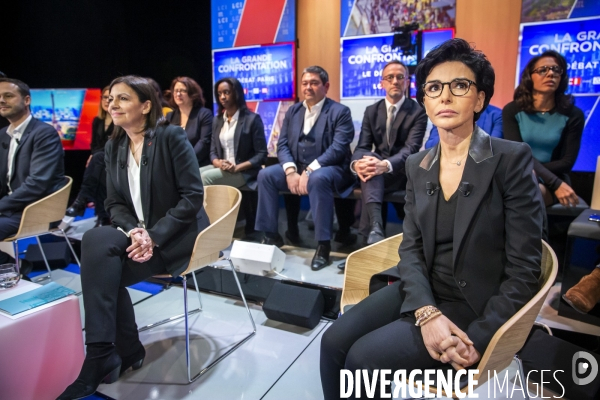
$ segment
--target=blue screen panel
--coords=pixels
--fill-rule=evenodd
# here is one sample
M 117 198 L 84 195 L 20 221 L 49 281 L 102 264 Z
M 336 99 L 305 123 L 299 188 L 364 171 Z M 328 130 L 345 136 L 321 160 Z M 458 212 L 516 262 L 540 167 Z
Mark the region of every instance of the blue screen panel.
M 295 100 L 295 43 L 279 43 L 279 44 L 248 47 L 213 51 L 213 67 L 214 81 L 227 77 L 234 77 L 238 79 L 244 88 L 246 101 L 280 100 Z

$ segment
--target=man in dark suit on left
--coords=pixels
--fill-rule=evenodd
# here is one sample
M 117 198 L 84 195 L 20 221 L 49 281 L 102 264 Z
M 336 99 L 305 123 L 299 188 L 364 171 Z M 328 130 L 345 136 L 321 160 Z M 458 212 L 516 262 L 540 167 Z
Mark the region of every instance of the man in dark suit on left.
M 0 240 L 14 235 L 18 230 L 23 210 L 30 204 L 41 199 L 62 187 L 64 183 L 63 148 L 58 134 L 52 126 L 33 118 L 30 109 L 31 98 L 29 87 L 18 79 L 0 78 L 0 115 L 8 120 L 10 125 L 0 130 Z M 12 257 L 0 251 L 0 264 L 10 262 Z
M 9 125 L 9 122 L 4 117 L 0 116 L 0 129 L 1 129 Z M 4 74 L 1 70 L 0 73 L 0 79 L 5 78 L 6 78 L 6 74 Z

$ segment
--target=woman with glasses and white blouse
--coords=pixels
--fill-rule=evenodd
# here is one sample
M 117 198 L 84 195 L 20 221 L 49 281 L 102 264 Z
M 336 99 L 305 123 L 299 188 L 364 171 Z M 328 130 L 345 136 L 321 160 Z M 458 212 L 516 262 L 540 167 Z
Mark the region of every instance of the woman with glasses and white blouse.
M 526 143 L 531 147 L 534 158 L 534 168 L 546 206 L 559 202 L 565 207 L 578 205 L 578 197 L 569 184 L 568 174 L 575 164 L 579 151 L 585 120 L 583 112 L 573 104 L 572 96 L 565 94 L 568 86 L 567 64 L 563 56 L 553 50 L 549 50 L 531 59 L 521 74 L 521 81 L 514 94 L 514 101 L 506 105 L 503 110 L 503 121 L 504 139 Z

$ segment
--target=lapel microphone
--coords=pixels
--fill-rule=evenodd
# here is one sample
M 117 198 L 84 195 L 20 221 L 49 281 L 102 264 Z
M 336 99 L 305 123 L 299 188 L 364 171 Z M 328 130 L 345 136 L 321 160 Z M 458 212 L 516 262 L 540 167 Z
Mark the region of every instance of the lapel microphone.
M 470 194 L 472 189 L 472 185 L 467 182 L 461 182 L 458 188 L 458 190 L 462 193 L 463 197 L 468 197 Z
M 426 192 L 428 196 L 430 196 L 434 195 L 435 192 L 440 189 L 439 185 L 435 184 L 431 182 L 426 182 Z
M 148 156 L 144 155 L 143 154 L 141 162 L 143 166 L 147 165 L 148 161 L 147 163 L 147 157 Z
M 3 142 L 5 143 L 2 143 L 2 147 L 5 149 L 8 149 L 8 147 L 7 143 Z

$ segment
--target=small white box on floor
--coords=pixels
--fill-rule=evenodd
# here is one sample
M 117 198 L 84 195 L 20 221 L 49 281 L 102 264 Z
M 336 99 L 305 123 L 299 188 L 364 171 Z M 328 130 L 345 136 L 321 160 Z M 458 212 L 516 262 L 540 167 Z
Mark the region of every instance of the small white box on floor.
M 286 257 L 285 253 L 275 246 L 241 241 L 234 241 L 230 254 L 230 257 L 236 270 L 245 273 L 259 275 L 266 275 L 273 271 L 281 271 Z

